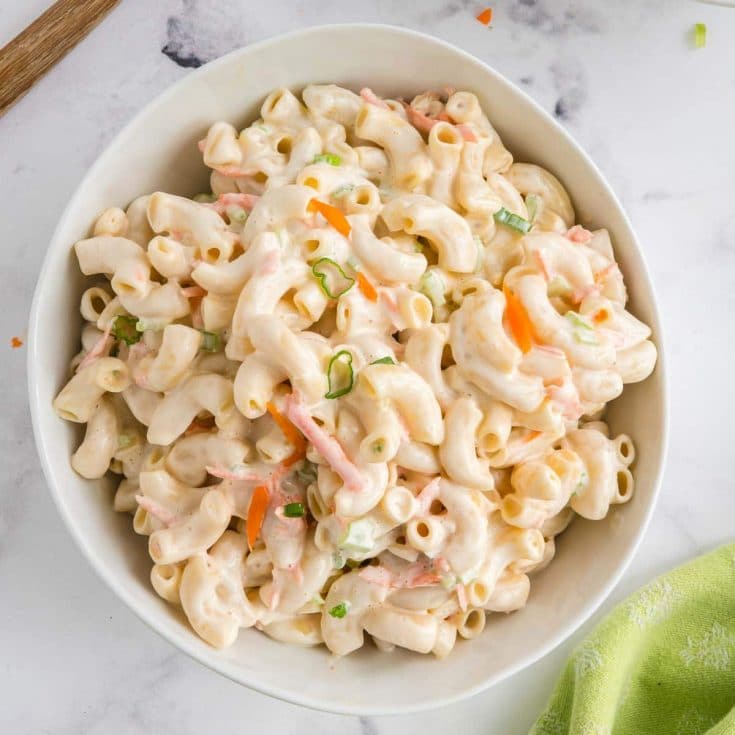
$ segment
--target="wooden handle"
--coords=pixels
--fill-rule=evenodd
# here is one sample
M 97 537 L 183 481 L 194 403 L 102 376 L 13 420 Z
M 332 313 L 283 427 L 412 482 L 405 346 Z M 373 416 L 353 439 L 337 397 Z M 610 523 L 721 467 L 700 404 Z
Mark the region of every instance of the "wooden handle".
M 0 50 L 0 117 L 4 114 L 10 106 L 28 91 L 31 86 L 83 38 L 120 0 L 58 0 L 29 26 Z

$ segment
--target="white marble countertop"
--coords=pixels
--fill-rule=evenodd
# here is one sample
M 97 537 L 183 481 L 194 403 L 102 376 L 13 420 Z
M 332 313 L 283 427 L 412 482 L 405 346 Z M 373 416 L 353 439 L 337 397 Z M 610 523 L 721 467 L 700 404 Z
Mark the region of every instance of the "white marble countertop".
M 329 2 L 271 0 L 264 4 L 240 0 L 126 0 L 0 121 L 0 216 L 4 274 L 1 313 L 0 445 L 4 467 L 0 503 L 0 732 L 15 735 L 55 733 L 89 734 L 243 732 L 354 735 L 461 732 L 465 735 L 525 733 L 550 692 L 560 667 L 574 642 L 618 600 L 656 574 L 734 537 L 735 497 L 728 440 L 733 400 L 732 362 L 735 358 L 732 321 L 735 304 L 735 144 L 732 133 L 735 116 L 735 9 L 675 0 L 626 1 L 504 0 L 495 3 L 494 29 L 487 30 L 473 19 L 482 6 L 466 0 L 372 0 Z M 25 349 L 10 350 L 11 336 L 23 336 L 36 277 L 55 223 L 84 172 L 116 133 L 141 106 L 195 66 L 239 46 L 305 25 L 339 21 L 375 21 L 409 26 L 444 38 L 491 64 L 558 116 L 603 170 L 629 212 L 643 244 L 662 306 L 671 388 L 671 446 L 662 495 L 651 526 L 627 574 L 597 616 L 574 637 L 536 665 L 467 702 L 417 716 L 362 719 L 312 712 L 251 692 L 206 669 L 174 649 L 144 625 L 94 575 L 62 525 L 46 489 L 33 444 L 25 390 Z M 0 44 L 8 40 L 50 4 L 48 0 L 5 1 L 0 19 Z M 709 25 L 707 47 L 695 51 L 688 35 L 699 20 Z

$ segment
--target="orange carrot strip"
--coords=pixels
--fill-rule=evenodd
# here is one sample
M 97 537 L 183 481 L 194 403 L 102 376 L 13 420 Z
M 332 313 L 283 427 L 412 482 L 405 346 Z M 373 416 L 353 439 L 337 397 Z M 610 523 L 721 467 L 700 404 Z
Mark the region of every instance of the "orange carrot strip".
M 535 431 L 531 430 L 524 438 L 523 441 L 524 443 L 528 443 L 532 441 L 542 434 L 543 433 L 539 431 Z
M 313 197 L 310 201 L 307 208 L 311 212 L 319 212 L 333 228 L 346 237 L 350 236 L 351 227 L 348 221 L 342 211 L 335 207 Z
M 481 11 L 476 17 L 479 22 L 485 26 L 487 26 L 491 23 L 492 19 L 493 13 L 492 9 L 488 7 Z
M 269 503 L 270 497 L 268 490 L 265 486 L 260 485 L 254 489 L 249 506 L 246 523 L 246 531 L 249 548 L 252 550 L 259 535 Z
M 523 305 L 516 295 L 508 288 L 504 286 L 503 290 L 506 300 L 506 308 L 505 312 L 512 335 L 516 343 L 523 353 L 529 352 L 533 345 L 534 339 L 533 326 Z
M 23 345 L 23 341 L 19 338 L 14 336 L 11 340 L 11 345 L 13 349 L 15 349 L 19 348 Z
M 371 301 L 376 302 L 378 298 L 378 294 L 375 288 L 363 273 L 358 271 L 356 274 L 358 285 L 361 291 L 366 298 Z
M 305 446 L 305 440 L 302 435 L 286 416 L 282 414 L 273 402 L 268 402 L 266 406 L 269 413 L 281 430 L 288 441 L 296 448 L 301 448 Z

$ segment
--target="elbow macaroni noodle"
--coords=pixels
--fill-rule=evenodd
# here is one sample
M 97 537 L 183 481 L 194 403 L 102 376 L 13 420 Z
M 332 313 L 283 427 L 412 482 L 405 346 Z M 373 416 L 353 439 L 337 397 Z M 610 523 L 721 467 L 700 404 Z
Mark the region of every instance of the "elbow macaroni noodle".
M 531 163 L 515 163 L 471 92 L 423 93 L 408 104 L 330 85 L 309 85 L 299 98 L 287 89 L 274 90 L 263 103 L 260 118 L 240 132 L 224 121 L 213 124 L 200 146 L 214 193 L 190 199 L 158 191 L 105 211 L 75 249 L 82 273 L 96 278 L 81 298 L 82 349 L 72 362 L 72 376 L 53 402 L 59 417 L 86 425 L 86 435 L 70 461 L 82 477 L 120 476 L 113 508 L 133 514 L 133 530 L 148 537 L 152 586 L 163 599 L 182 608 L 194 630 L 213 647 L 231 646 L 241 628 L 255 627 L 276 640 L 303 646 L 323 644 L 340 656 L 359 649 L 368 635 L 382 652 L 403 648 L 444 658 L 459 639 L 482 635 L 487 614 L 519 610 L 530 596 L 530 575 L 553 561 L 558 536 L 576 514 L 594 521 L 633 496 L 634 445 L 626 435 L 611 437 L 599 416 L 627 383 L 644 380 L 654 369 L 657 354 L 648 328 L 625 309 L 627 294 L 608 233 L 576 226 L 572 202 L 556 176 Z

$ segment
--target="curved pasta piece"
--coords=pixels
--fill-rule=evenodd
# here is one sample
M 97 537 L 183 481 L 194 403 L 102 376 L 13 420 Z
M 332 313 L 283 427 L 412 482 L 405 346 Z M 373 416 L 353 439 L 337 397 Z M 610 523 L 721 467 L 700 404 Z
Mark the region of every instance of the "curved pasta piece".
M 446 270 L 462 273 L 472 273 L 477 266 L 478 252 L 469 226 L 464 218 L 446 205 L 420 194 L 406 194 L 395 197 L 387 203 L 381 212 L 381 217 L 391 231 L 402 231 L 412 235 L 418 235 L 426 238 L 438 254 L 439 265 Z
M 468 296 L 450 318 L 450 343 L 454 359 L 464 375 L 491 397 L 500 400 L 521 411 L 534 411 L 545 398 L 543 382 L 539 377 L 525 374 L 518 367 L 522 354 L 506 334 L 503 325 L 503 316 L 505 308 L 505 300 L 501 292 L 494 290 Z
M 164 446 L 170 444 L 183 433 L 201 411 L 208 411 L 213 415 L 218 426 L 224 425 L 234 409 L 232 381 L 222 376 L 211 372 L 192 376 L 165 396 L 154 410 L 146 437 L 150 443 Z
M 534 164 L 524 163 L 515 163 L 510 168 L 506 175 L 511 184 L 524 195 L 534 194 L 543 200 L 544 206 L 562 218 L 568 229 L 574 224 L 575 214 L 567 192 L 556 177 L 548 171 Z
M 578 514 L 588 519 L 597 520 L 605 517 L 611 504 L 628 502 L 632 496 L 634 487 L 632 475 L 628 469 L 629 462 L 618 453 L 617 445 L 596 429 L 586 427 L 568 433 L 562 443 L 578 454 L 584 464 L 586 474 L 576 494 L 571 498 L 570 505 Z
M 484 490 L 491 490 L 495 485 L 487 460 L 479 458 L 476 451 L 476 438 L 478 429 L 483 419 L 483 413 L 469 396 L 460 396 L 447 408 L 445 418 L 445 438 L 439 449 L 440 460 L 448 476 L 459 484 Z
M 396 247 L 394 242 L 389 238 L 378 238 L 373 234 L 367 215 L 359 215 L 351 218 L 352 228 L 351 242 L 356 255 L 368 270 L 381 282 L 391 284 L 398 283 L 413 284 L 417 282 L 426 269 L 427 263 L 425 256 L 420 253 L 406 252 Z
M 101 478 L 107 471 L 111 461 L 118 447 L 118 435 L 119 431 L 117 414 L 113 405 L 110 400 L 103 396 L 99 401 L 87 424 L 84 440 L 72 456 L 71 465 L 76 472 L 87 479 Z
M 243 537 L 227 530 L 209 553 L 203 553 L 193 557 L 188 561 L 181 577 L 180 590 L 181 605 L 192 627 L 205 641 L 217 648 L 227 647 L 233 643 L 241 627 L 251 627 L 257 620 L 252 606 L 245 595 L 242 583 L 242 563 L 246 553 L 246 543 Z

